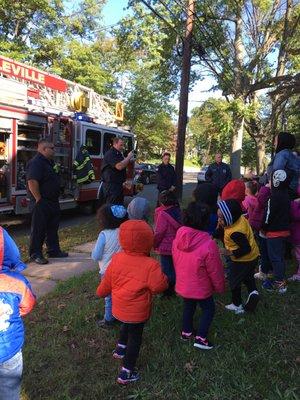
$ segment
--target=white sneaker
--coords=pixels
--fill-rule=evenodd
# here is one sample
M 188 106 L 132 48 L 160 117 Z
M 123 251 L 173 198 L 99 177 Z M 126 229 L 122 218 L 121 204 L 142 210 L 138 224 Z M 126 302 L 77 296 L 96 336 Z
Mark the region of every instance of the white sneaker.
M 264 280 L 267 278 L 267 275 L 261 271 L 258 271 L 260 272 L 254 274 L 254 277 L 255 279 Z
M 235 313 L 236 314 L 240 314 L 244 313 L 244 309 L 242 305 L 242 304 L 238 306 L 237 306 L 232 303 L 230 304 L 225 306 L 226 309 Z

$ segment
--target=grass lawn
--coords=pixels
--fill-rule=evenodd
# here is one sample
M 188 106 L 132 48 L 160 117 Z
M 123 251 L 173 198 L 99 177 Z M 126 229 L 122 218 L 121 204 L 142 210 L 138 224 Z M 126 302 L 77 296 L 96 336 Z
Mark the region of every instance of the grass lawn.
M 155 298 L 154 311 L 150 322 L 146 325 L 140 358 L 138 364 L 141 374 L 141 381 L 126 387 L 120 387 L 115 382 L 118 373 L 119 363 L 110 356 L 118 337 L 118 328 L 108 331 L 99 329 L 95 323 L 95 314 L 103 309 L 103 301 L 98 299 L 94 295 L 98 282 L 98 273 L 87 273 L 82 276 L 60 284 L 54 292 L 41 300 L 31 315 L 26 318 L 26 344 L 24 348 L 24 370 L 22 400 L 107 400 L 112 399 L 177 400 L 240 400 L 244 399 L 259 400 L 297 400 L 297 374 L 300 358 L 296 351 L 299 340 L 299 324 L 297 327 L 297 302 L 299 305 L 299 288 L 295 283 L 290 285 L 286 296 L 262 292 L 262 300 L 255 315 L 234 315 L 224 310 L 224 305 L 229 299 L 228 293 L 224 296 L 217 296 L 217 311 L 209 337 L 215 344 L 215 349 L 208 352 L 195 349 L 191 343 L 182 342 L 179 337 L 182 308 L 181 299 L 175 297 L 170 300 Z
M 91 241 L 96 240 L 99 232 L 98 224 L 95 217 L 92 222 L 86 223 L 76 226 L 69 227 L 67 228 L 59 229 L 60 246 L 62 250 L 67 251 L 73 248 L 74 246 Z M 22 259 L 25 263 L 29 261 L 28 250 L 29 239 L 29 235 L 25 235 L 20 237 L 15 238 L 16 243 L 17 243 L 21 253 Z

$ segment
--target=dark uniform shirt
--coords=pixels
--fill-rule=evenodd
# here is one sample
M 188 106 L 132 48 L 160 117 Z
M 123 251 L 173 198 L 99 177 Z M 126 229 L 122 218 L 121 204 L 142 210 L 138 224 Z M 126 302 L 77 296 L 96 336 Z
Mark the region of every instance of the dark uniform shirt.
M 161 191 L 167 190 L 171 188 L 171 186 L 176 186 L 176 174 L 173 166 L 169 164 L 162 164 L 164 163 L 160 164 L 157 170 L 157 187 L 160 193 Z
M 28 163 L 27 168 L 27 175 L 26 173 L 27 180 L 35 180 L 39 183 L 39 187 L 40 193 L 42 198 L 51 201 L 58 201 L 59 196 L 60 192 L 60 179 L 58 174 L 54 170 L 54 161 L 46 158 L 41 153 L 37 153 Z M 34 198 L 30 191 L 28 190 L 30 198 L 33 202 Z
M 102 168 L 102 178 L 105 183 L 111 183 L 118 184 L 122 185 L 126 180 L 126 167 L 122 170 L 118 170 L 115 166 L 120 162 L 124 160 L 124 158 L 123 154 L 113 147 L 105 153 Z
M 205 177 L 206 181 L 210 182 L 211 183 L 220 191 L 224 188 L 226 184 L 230 181 L 232 177 L 231 172 L 229 165 L 226 164 L 222 162 L 221 163 L 217 163 L 215 162 L 209 166 L 207 171 L 206 172 Z

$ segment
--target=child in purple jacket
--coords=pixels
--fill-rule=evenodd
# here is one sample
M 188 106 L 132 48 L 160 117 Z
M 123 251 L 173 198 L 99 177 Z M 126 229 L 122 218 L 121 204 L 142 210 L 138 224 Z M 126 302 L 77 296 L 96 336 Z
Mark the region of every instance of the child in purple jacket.
M 291 202 L 291 207 L 290 211 L 291 215 L 290 236 L 290 242 L 292 243 L 295 257 L 297 264 L 297 272 L 289 278 L 289 281 L 300 281 L 300 185 L 298 185 L 297 194 L 298 198 Z
M 168 277 L 169 287 L 165 294 L 166 295 L 173 295 L 176 279 L 172 255 L 172 245 L 176 235 L 177 230 L 181 227 L 181 211 L 176 197 L 173 191 L 166 190 L 160 193 L 159 197 L 160 207 L 155 208 L 154 223 L 154 250 L 160 255 L 160 259 L 162 270 Z

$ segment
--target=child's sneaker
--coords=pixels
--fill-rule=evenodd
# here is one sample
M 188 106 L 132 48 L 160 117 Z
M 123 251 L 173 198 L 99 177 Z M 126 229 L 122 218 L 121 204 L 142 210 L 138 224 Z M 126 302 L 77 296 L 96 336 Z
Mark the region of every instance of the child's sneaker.
M 137 371 L 135 370 L 131 371 L 127 369 L 123 368 L 122 368 L 117 379 L 117 381 L 119 384 L 126 385 L 130 383 L 134 382 L 140 379 L 140 377 Z
M 242 305 L 237 306 L 232 303 L 230 304 L 225 306 L 226 309 L 235 313 L 236 314 L 240 314 L 244 313 L 244 309 Z
M 289 278 L 288 277 L 288 281 L 293 282 L 300 281 L 300 273 L 299 275 L 298 273 L 293 275 Z
M 194 347 L 199 348 L 204 350 L 208 350 L 213 349 L 213 344 L 209 342 L 206 338 L 202 338 L 198 336 L 196 336 L 194 344 Z
M 255 311 L 257 304 L 259 300 L 259 295 L 258 291 L 255 290 L 250 293 L 246 302 L 244 306 L 244 310 L 248 312 L 252 312 Z
M 121 344 L 117 344 L 117 345 L 113 352 L 112 351 L 113 358 L 118 359 L 123 359 L 125 355 L 126 351 L 126 346 Z
M 96 321 L 97 326 L 100 328 L 106 329 L 110 329 L 116 324 L 115 320 L 111 321 L 107 321 L 107 320 L 103 318 L 104 319 L 100 319 Z
M 267 275 L 261 271 L 258 271 L 260 272 L 254 274 L 254 278 L 260 280 L 265 280 L 267 277 Z
M 287 288 L 286 283 L 285 281 L 274 281 L 274 289 L 278 291 L 279 294 L 283 294 L 287 292 Z
M 184 341 L 188 341 L 192 339 L 193 338 L 193 334 L 192 332 L 190 333 L 182 332 L 181 335 L 181 339 Z
M 273 282 L 271 280 L 267 279 L 263 281 L 262 286 L 265 290 L 269 291 L 273 291 L 274 289 Z

